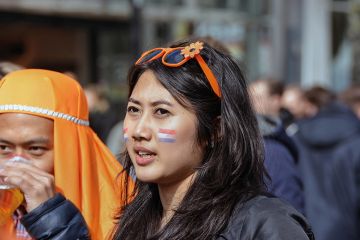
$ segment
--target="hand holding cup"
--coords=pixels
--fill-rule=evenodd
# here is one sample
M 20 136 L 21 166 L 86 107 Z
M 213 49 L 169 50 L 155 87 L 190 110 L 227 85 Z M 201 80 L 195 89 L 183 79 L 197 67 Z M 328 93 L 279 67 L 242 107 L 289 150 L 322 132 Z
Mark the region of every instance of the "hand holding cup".
M 20 189 L 24 196 L 25 201 L 24 205 L 27 211 L 29 212 L 34 209 L 42 203 L 46 201 L 55 195 L 55 190 L 54 177 L 50 174 L 43 171 L 30 163 L 30 161 L 25 159 L 25 161 L 7 161 L 0 172 L 0 179 L 2 178 L 5 183 Z
M 23 201 L 24 197 L 20 189 L 13 185 L 5 183 L 3 178 L 0 178 L 0 226 L 6 223 L 6 221 L 10 218 L 13 213 L 20 205 Z M 13 158 L 12 158 L 6 161 L 11 161 L 16 162 L 14 161 L 25 162 L 29 161 L 25 159 L 17 156 Z M 3 169 L 4 165 L 0 165 L 0 169 Z

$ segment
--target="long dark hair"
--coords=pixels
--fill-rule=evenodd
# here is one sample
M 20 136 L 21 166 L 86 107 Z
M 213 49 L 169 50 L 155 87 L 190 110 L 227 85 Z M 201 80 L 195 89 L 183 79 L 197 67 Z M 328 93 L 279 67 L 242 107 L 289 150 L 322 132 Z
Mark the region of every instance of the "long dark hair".
M 151 70 L 160 82 L 172 95 L 178 102 L 195 113 L 197 117 L 197 142 L 206 149 L 201 166 L 198 167 L 195 179 L 170 221 L 161 229 L 162 208 L 156 184 L 144 183 L 137 179 L 134 200 L 119 211 L 119 220 L 113 234 L 113 239 L 130 240 L 170 239 L 174 240 L 181 239 L 213 239 L 226 228 L 234 207 L 263 192 L 264 186 L 263 148 L 257 126 L 257 121 L 251 106 L 243 73 L 235 62 L 229 56 L 218 51 L 205 43 L 200 53 L 216 77 L 221 88 L 222 98 L 217 97 L 196 60 L 191 60 L 179 67 L 167 67 L 158 60 L 143 64 L 133 66 L 130 70 L 128 77 L 130 96 L 141 74 L 147 70 Z M 124 156 L 124 169 L 130 172 L 133 167 L 129 155 L 125 151 Z M 184 41 L 171 46 L 173 47 L 190 45 L 191 41 Z

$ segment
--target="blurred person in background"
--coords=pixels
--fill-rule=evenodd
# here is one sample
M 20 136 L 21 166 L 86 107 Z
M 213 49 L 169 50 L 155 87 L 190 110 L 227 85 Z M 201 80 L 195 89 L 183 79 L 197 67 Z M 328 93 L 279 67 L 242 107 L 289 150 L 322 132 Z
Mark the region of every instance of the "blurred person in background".
M 106 141 L 106 145 L 107 145 L 114 155 L 119 156 L 119 155 L 124 149 L 125 144 L 124 135 L 123 121 L 120 121 L 114 125 L 111 129 L 109 133 Z M 119 160 L 122 158 L 118 158 Z
M 329 111 L 333 110 L 335 112 L 339 109 L 343 109 L 345 106 L 337 101 L 337 99 L 336 94 L 327 88 L 319 86 L 315 86 L 311 88 L 304 91 L 305 106 L 304 108 L 305 113 L 304 116 L 308 118 L 311 118 L 323 111 Z
M 257 116 L 259 128 L 264 140 L 265 150 L 265 158 L 264 163 L 271 179 L 267 184 L 269 191 L 275 195 L 285 200 L 294 206 L 299 212 L 304 213 L 304 199 L 302 185 L 302 181 L 299 175 L 297 165 L 298 155 L 296 146 L 291 138 L 287 134 L 279 115 L 281 111 L 281 98 L 284 86 L 282 82 L 276 80 L 265 78 L 261 78 L 249 84 L 249 94 Z
M 85 95 L 88 103 L 89 109 L 89 116 L 90 126 L 103 142 L 106 142 L 109 134 L 114 125 L 120 121 L 121 115 L 114 107 L 107 97 L 103 86 L 96 84 L 92 84 L 84 87 Z
M 281 98 L 283 93 L 284 87 L 283 83 L 281 81 L 268 78 L 262 78 L 252 81 L 249 85 L 249 91 L 251 96 L 252 102 L 256 112 L 259 114 L 264 115 L 275 118 L 279 118 L 279 116 L 281 105 Z
M 79 83 L 67 76 L 56 72 L 43 70 L 21 70 L 10 73 L 3 78 L 0 83 L 0 161 L 3 162 L 14 156 L 20 156 L 29 160 L 30 164 L 22 163 L 8 164 L 0 171 L 0 175 L 6 183 L 19 187 L 24 194 L 24 201 L 12 218 L 4 225 L 0 227 L 1 237 L 8 240 L 13 239 L 90 239 L 101 240 L 105 239 L 110 229 L 114 227 L 113 219 L 115 209 L 122 206 L 122 191 L 127 191 L 119 188 L 121 181 L 132 181 L 125 176 L 117 179 L 118 173 L 124 169 L 89 126 L 87 102 L 83 91 Z M 84 219 L 78 213 L 78 208 L 82 214 Z M 47 232 L 46 228 L 52 229 Z
M 360 120 L 360 84 L 354 84 L 350 86 L 345 90 L 339 94 L 339 99 L 343 102 L 350 107 Z
M 307 102 L 304 96 L 304 91 L 300 86 L 294 85 L 289 85 L 285 87 L 281 100 L 281 106 L 286 109 L 293 115 L 295 121 L 296 120 L 301 119 L 308 116 L 310 113 L 311 115 L 311 108 L 309 112 L 307 112 L 308 107 L 307 106 Z
M 281 81 L 269 78 L 260 78 L 250 83 L 249 88 L 250 93 L 255 110 L 258 114 L 266 116 L 269 118 L 272 118 L 276 121 L 280 121 L 283 126 L 286 130 L 295 121 L 295 117 L 293 113 L 288 108 L 284 107 L 283 102 L 285 86 Z M 287 97 L 289 93 L 287 92 L 285 97 Z
M 308 117 L 298 121 L 298 130 L 294 136 L 294 138 L 299 150 L 299 166 L 304 185 L 305 201 L 305 212 L 313 228 L 315 235 L 318 240 L 347 239 L 342 237 L 346 235 L 342 226 L 334 224 L 340 216 L 346 217 L 343 213 L 341 208 L 335 203 L 335 195 L 340 193 L 334 193 L 333 165 L 335 161 L 343 161 L 342 156 L 339 155 L 339 149 L 346 145 L 354 151 L 360 151 L 359 146 L 352 146 L 348 145 L 349 140 L 360 136 L 360 124 L 359 120 L 353 112 L 347 107 L 336 99 L 336 95 L 328 89 L 318 86 L 314 86 L 304 92 L 304 96 L 311 106 Z
M 330 174 L 329 179 L 331 180 L 333 203 L 339 211 L 333 211 L 332 217 L 333 219 L 329 228 L 336 230 L 328 234 L 338 236 L 338 239 L 356 240 L 360 238 L 360 186 L 360 152 L 359 148 L 360 144 L 360 134 L 356 134 L 352 136 L 339 146 L 334 155 L 336 156 L 333 163 L 330 167 Z M 360 84 L 353 84 L 339 94 L 339 99 L 352 109 L 359 119 L 360 117 Z M 338 229 L 344 230 L 340 234 Z
M 294 142 L 287 134 L 280 121 L 263 115 L 258 115 L 257 118 L 260 130 L 264 140 L 265 150 L 265 157 L 264 161 L 265 167 L 271 179 L 267 181 L 268 190 L 276 196 L 288 202 L 300 212 L 305 214 L 304 203 L 303 183 L 297 166 L 298 162 L 298 150 Z
M 304 90 L 300 86 L 294 85 L 286 85 L 281 100 L 281 108 L 280 117 L 282 120 L 287 133 L 289 136 L 293 136 L 298 130 L 297 121 L 302 118 L 307 117 L 308 113 L 307 112 L 309 108 L 310 110 L 312 105 L 309 105 L 304 96 Z
M 360 179 L 360 152 L 359 148 L 360 144 L 360 135 L 358 134 L 351 137 L 339 146 L 334 154 L 334 161 L 329 167 L 329 173 L 328 177 L 330 182 L 331 189 L 330 194 L 333 196 L 332 201 L 334 207 L 331 210 L 331 220 L 329 228 L 328 236 L 332 236 L 327 239 L 337 239 L 356 240 L 360 239 Z

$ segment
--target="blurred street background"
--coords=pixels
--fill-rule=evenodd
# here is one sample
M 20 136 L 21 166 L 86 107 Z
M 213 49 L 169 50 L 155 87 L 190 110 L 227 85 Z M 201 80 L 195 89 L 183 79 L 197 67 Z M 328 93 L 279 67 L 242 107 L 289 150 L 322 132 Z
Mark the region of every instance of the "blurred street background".
M 136 57 L 144 50 L 192 35 L 199 36 L 210 36 L 224 43 L 230 50 L 232 54 L 244 68 L 249 81 L 264 76 L 279 79 L 287 84 L 295 83 L 305 87 L 316 85 L 322 85 L 336 91 L 341 91 L 352 82 L 360 82 L 360 65 L 360 0 L 0 0 L 0 60 L 13 62 L 28 68 L 45 68 L 73 74 L 83 85 L 93 83 L 102 85 L 107 95 L 115 101 L 121 101 L 126 95 L 125 83 L 127 70 Z

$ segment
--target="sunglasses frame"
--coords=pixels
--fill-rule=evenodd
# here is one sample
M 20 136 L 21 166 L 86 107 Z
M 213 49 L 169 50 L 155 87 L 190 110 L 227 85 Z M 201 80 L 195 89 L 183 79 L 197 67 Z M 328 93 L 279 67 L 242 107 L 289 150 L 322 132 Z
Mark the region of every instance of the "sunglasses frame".
M 140 58 L 136 61 L 135 65 L 141 64 L 153 61 L 159 58 L 162 58 L 162 62 L 165 66 L 172 67 L 178 67 L 182 65 L 193 58 L 189 56 L 185 57 L 185 55 L 183 60 L 177 63 L 169 63 L 165 61 L 165 60 L 167 56 L 175 51 L 184 49 L 184 47 L 178 47 L 176 48 L 155 48 L 147 51 L 142 54 Z M 203 71 L 216 95 L 221 98 L 221 91 L 215 76 L 204 60 L 201 56 L 200 54 L 195 54 L 194 56 Z M 143 61 L 144 58 L 150 54 L 158 50 L 160 50 L 160 52 L 152 57 L 146 61 Z M 178 53 L 181 54 L 183 53 Z

